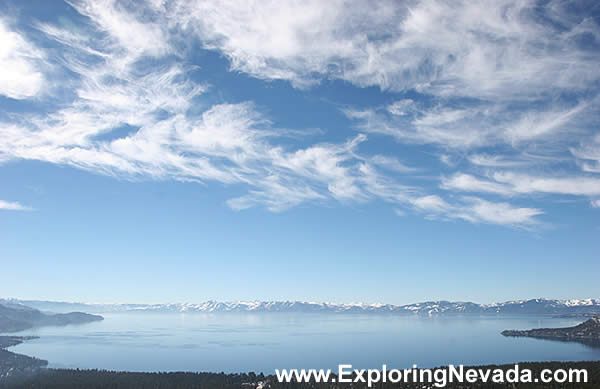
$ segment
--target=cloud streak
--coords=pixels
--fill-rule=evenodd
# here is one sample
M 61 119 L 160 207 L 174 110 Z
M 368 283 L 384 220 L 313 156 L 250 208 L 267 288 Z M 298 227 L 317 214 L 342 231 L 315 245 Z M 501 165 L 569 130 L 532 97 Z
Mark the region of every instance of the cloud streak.
M 490 193 L 498 194 L 507 196 L 537 194 L 537 193 L 548 194 L 556 194 L 578 196 L 600 196 L 600 178 L 592 177 L 552 177 L 536 176 L 528 174 L 508 172 L 496 172 L 491 175 L 490 179 L 480 178 L 464 173 L 457 173 L 452 176 L 442 180 L 442 188 L 450 190 L 455 190 L 471 192 Z
M 0 200 L 0 210 L 19 211 L 33 211 L 34 209 L 30 207 L 26 206 L 23 205 L 18 202 L 11 202 Z
M 450 203 L 436 195 L 427 195 L 429 196 L 418 197 L 411 200 L 413 207 L 420 212 L 424 213 L 428 218 L 437 219 L 458 219 L 474 223 L 482 223 L 502 225 L 507 225 L 523 229 L 530 229 L 541 223 L 536 217 L 545 213 L 541 210 L 535 208 L 517 207 L 505 202 L 494 202 L 476 197 L 466 196 L 462 197 L 454 203 Z

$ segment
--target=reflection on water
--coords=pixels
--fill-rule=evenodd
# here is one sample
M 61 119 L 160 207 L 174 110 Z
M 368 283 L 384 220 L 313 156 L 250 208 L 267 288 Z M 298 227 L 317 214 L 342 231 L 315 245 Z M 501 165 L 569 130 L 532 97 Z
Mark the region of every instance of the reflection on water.
M 118 313 L 105 315 L 105 321 L 75 326 L 42 328 L 25 331 L 19 334 L 41 337 L 12 348 L 13 351 L 48 360 L 51 367 L 68 367 L 142 371 L 199 371 L 230 372 L 251 371 L 273 373 L 275 368 L 335 368 L 339 363 L 351 364 L 358 368 L 377 368 L 384 364 L 396 368 L 406 368 L 416 364 L 422 367 L 431 367 L 449 364 L 487 364 L 550 360 L 600 360 L 600 348 L 593 345 L 526 338 L 503 337 L 500 332 L 506 329 L 525 329 L 547 327 L 566 327 L 578 324 L 582 320 L 574 318 L 526 317 L 499 317 L 491 316 L 426 318 L 377 315 L 263 313 L 259 314 L 199 314 Z

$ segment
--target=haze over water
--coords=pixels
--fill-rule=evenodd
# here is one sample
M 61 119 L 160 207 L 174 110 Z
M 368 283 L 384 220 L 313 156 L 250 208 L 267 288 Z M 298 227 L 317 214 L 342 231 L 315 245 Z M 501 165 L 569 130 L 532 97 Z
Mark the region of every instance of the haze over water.
M 501 330 L 572 326 L 582 322 L 580 318 L 557 318 L 529 316 L 412 317 L 384 315 L 281 313 L 228 313 L 208 314 L 106 313 L 104 321 L 73 326 L 40 328 L 23 331 L 17 335 L 38 335 L 39 339 L 28 341 L 10 349 L 16 352 L 48 360 L 51 367 L 88 368 L 139 371 L 186 371 L 237 372 L 254 371 L 269 374 L 278 368 L 336 368 L 338 364 L 351 364 L 356 368 L 379 368 L 385 363 L 389 368 L 429 367 L 451 364 L 466 364 L 470 365 L 512 363 L 521 361 L 578 360 L 600 360 L 600 349 L 580 344 L 525 338 L 508 338 L 500 335 Z

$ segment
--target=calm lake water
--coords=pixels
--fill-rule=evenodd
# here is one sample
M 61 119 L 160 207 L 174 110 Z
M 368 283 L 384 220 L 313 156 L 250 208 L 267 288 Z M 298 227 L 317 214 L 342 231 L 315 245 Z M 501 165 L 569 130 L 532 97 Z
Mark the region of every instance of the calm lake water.
M 379 368 L 385 363 L 391 368 L 406 368 L 415 363 L 422 368 L 450 364 L 494 364 L 527 361 L 560 360 L 600 360 L 600 349 L 580 344 L 525 338 L 507 338 L 500 335 L 501 330 L 572 326 L 583 320 L 526 316 L 425 318 L 375 315 L 262 313 L 258 314 L 187 314 L 115 313 L 103 314 L 105 321 L 62 327 L 48 327 L 23 331 L 20 335 L 37 335 L 41 338 L 11 348 L 12 351 L 48 360 L 50 367 L 91 368 L 138 371 L 194 371 L 231 372 L 250 371 L 272 373 L 277 368 L 336 368 L 339 363 L 348 363 L 357 368 Z

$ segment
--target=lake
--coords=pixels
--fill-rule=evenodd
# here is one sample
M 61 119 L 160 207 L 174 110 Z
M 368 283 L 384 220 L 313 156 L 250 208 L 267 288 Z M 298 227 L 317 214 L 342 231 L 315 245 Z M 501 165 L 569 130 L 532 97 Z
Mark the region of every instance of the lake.
M 138 371 L 163 371 L 262 372 L 270 374 L 277 368 L 336 368 L 339 363 L 351 364 L 356 368 L 379 368 L 385 363 L 390 368 L 407 368 L 416 363 L 420 368 L 451 364 L 493 364 L 553 360 L 565 361 L 584 360 L 600 360 L 600 349 L 580 344 L 527 338 L 508 338 L 500 335 L 501 330 L 572 326 L 580 323 L 583 319 L 518 316 L 411 317 L 401 316 L 340 314 L 232 313 L 205 314 L 105 313 L 105 321 L 61 327 L 45 327 L 23 331 L 14 335 L 36 335 L 41 337 L 11 348 L 12 351 L 48 360 L 50 367 L 85 368 Z

